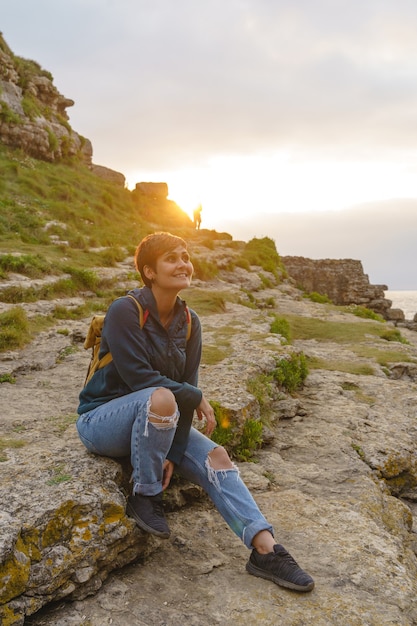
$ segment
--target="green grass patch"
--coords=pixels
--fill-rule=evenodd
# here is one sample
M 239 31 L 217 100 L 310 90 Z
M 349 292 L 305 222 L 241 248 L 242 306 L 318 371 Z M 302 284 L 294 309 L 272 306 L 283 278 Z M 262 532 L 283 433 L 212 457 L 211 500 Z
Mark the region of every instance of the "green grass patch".
M 8 449 L 15 449 L 23 447 L 25 444 L 25 442 L 21 440 L 4 438 L 5 437 L 0 437 L 0 462 L 4 462 L 8 460 L 7 455 L 5 451 Z
M 317 292 L 312 292 L 307 294 L 307 293 L 303 295 L 304 298 L 308 298 L 309 299 L 313 302 L 324 304 L 331 304 L 332 300 L 326 295 L 328 294 L 321 294 Z
M 57 357 L 56 362 L 59 363 L 63 362 L 67 357 L 77 352 L 78 350 L 76 346 L 72 345 L 68 346 L 67 346 L 60 351 Z
M 121 294 L 112 286 L 117 284 L 117 278 L 99 280 L 95 272 L 90 270 L 71 268 L 71 276 L 59 278 L 53 281 L 30 287 L 16 286 L 11 286 L 1 291 L 1 301 L 15 304 L 27 302 L 35 302 L 41 299 L 47 300 L 51 300 L 59 298 L 79 296 L 81 291 L 90 291 L 99 297 L 106 295 L 107 297 L 112 296 L 116 297 Z M 122 290 L 123 295 L 125 290 Z
M 66 473 L 64 463 L 56 466 L 51 470 L 52 474 L 51 478 L 45 483 L 49 486 L 58 485 L 62 483 L 67 482 L 72 479 L 72 475 Z
M 40 255 L 23 254 L 19 255 L 9 254 L 0 254 L 0 277 L 6 277 L 10 272 L 22 274 L 31 278 L 38 278 L 50 273 L 51 271 L 51 264 Z
M 216 264 L 203 258 L 197 257 L 193 257 L 192 262 L 194 269 L 194 275 L 197 279 L 204 280 L 209 280 L 216 277 L 219 272 L 218 268 Z
M 357 454 L 362 461 L 366 460 L 365 459 L 365 454 L 361 446 L 353 442 L 351 444 L 352 448 Z
M 181 292 L 181 297 L 185 299 L 188 305 L 200 315 L 206 315 L 225 312 L 226 308 L 226 298 L 230 298 L 230 295 L 205 289 L 195 288 L 190 288 Z
M 356 316 L 362 318 L 367 319 L 371 319 L 385 323 L 384 319 L 381 315 L 366 307 L 358 305 L 351 305 L 347 307 L 347 310 Z
M 342 384 L 342 389 L 346 391 L 353 391 L 357 399 L 358 400 L 367 404 L 372 405 L 376 402 L 376 398 L 372 396 L 367 395 L 361 390 L 360 386 L 354 383 L 350 382 L 346 382 Z
M 7 383 L 14 384 L 16 383 L 16 379 L 9 373 L 5 373 L 1 375 L 0 376 L 0 384 L 3 383 Z
M 221 362 L 226 358 L 230 352 L 226 347 L 222 347 L 214 345 L 210 345 L 206 343 L 207 344 L 203 344 L 202 353 L 202 364 L 207 365 L 215 365 Z
M 0 352 L 21 348 L 29 341 L 30 337 L 28 318 L 24 310 L 20 307 L 15 307 L 0 314 Z
M 353 322 L 347 321 L 333 321 L 316 318 L 287 315 L 287 319 L 289 323 L 293 339 L 294 340 L 298 339 L 305 340 L 313 339 L 324 342 L 328 341 L 343 344 L 353 344 L 369 342 L 369 337 L 382 338 L 386 335 L 387 329 L 384 322 L 374 321 Z
M 370 363 L 359 363 L 356 361 L 330 360 L 316 357 L 308 357 L 307 362 L 310 370 L 320 369 L 330 371 L 337 371 L 357 375 L 371 376 L 375 374 L 375 370 Z
M 387 341 L 397 342 L 400 343 L 405 344 L 409 344 L 408 340 L 404 337 L 401 334 L 400 330 L 396 328 L 394 329 L 389 329 L 381 333 L 381 338 Z
M 390 364 L 398 362 L 413 362 L 414 360 L 408 355 L 406 353 L 399 350 L 386 350 L 381 347 L 381 349 L 375 346 L 362 344 L 363 345 L 353 345 L 352 349 L 358 356 L 376 361 L 381 367 L 386 367 Z
M 71 425 L 75 424 L 78 418 L 78 414 L 70 414 L 68 415 L 63 415 L 55 416 L 47 418 L 49 423 L 51 424 L 53 430 L 57 433 L 62 435 Z

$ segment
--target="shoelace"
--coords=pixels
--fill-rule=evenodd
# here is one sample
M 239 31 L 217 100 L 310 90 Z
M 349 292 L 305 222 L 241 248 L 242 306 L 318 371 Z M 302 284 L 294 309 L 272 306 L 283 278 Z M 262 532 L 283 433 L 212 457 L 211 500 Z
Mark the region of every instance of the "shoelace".
M 289 564 L 299 567 L 297 563 L 293 557 L 287 552 L 282 552 L 275 552 L 275 556 L 279 556 L 282 561 L 284 561 Z

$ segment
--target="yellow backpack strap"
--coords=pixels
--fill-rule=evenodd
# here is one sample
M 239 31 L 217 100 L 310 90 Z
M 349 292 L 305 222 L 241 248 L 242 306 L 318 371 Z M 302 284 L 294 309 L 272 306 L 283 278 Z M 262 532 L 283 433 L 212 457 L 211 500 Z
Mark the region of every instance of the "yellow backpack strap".
M 105 366 L 112 361 L 112 356 L 111 352 L 108 352 L 99 360 L 97 369 L 100 369 Z
M 131 298 L 136 303 L 138 310 L 139 314 L 139 318 L 140 328 L 142 329 L 145 323 L 149 313 L 147 310 L 144 312 L 142 307 L 136 298 L 130 294 L 127 294 L 127 297 Z

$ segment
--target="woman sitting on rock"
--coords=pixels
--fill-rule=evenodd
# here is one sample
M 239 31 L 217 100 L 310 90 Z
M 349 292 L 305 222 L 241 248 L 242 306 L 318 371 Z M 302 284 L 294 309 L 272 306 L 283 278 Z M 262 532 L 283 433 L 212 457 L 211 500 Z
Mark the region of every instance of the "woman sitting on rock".
M 163 538 L 169 538 L 170 532 L 163 510 L 162 494 L 169 484 L 174 470 L 180 475 L 202 487 L 232 530 L 252 552 L 246 566 L 248 572 L 294 590 L 309 591 L 314 587 L 314 580 L 301 569 L 288 552 L 274 541 L 272 527 L 262 514 L 224 448 L 209 439 L 216 425 L 213 408 L 197 386 L 202 344 L 200 321 L 196 313 L 189 309 L 177 293 L 190 286 L 193 268 L 185 241 L 168 233 L 156 233 L 143 238 L 136 251 L 135 262 L 145 286 L 131 291 L 129 296 L 116 299 L 109 307 L 103 328 L 100 354 L 111 353 L 112 361 L 97 371 L 81 392 L 77 428 L 81 440 L 90 452 L 110 457 L 130 456 L 133 469 L 133 493 L 128 497 L 127 511 L 141 529 Z M 191 426 L 194 410 L 200 420 L 205 419 L 204 434 Z M 145 313 L 145 323 L 140 324 L 136 298 Z

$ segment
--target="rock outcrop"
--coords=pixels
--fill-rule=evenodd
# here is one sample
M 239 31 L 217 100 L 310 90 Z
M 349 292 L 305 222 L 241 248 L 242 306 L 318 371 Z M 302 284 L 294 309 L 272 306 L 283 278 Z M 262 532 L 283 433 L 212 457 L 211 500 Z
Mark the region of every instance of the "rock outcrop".
M 26 60 L 15 56 L 0 34 L 0 140 L 6 145 L 20 148 L 29 155 L 43 160 L 54 161 L 69 156 L 82 155 L 87 162 L 91 162 L 92 152 L 91 142 L 74 132 L 69 125 L 66 109 L 75 103 L 71 100 L 61 95 L 54 85 L 51 74 L 43 69 L 34 61 Z
M 91 164 L 90 168 L 92 172 L 104 180 L 111 182 L 118 186 L 124 187 L 126 182 L 125 176 L 121 173 L 106 167 L 94 164 Z
M 386 319 L 390 319 L 390 310 L 392 302 L 385 298 L 384 291 L 389 288 L 385 285 L 371 285 L 368 276 L 364 272 L 361 261 L 350 259 L 310 259 L 298 256 L 283 256 L 281 259 L 290 277 L 294 279 L 297 285 L 308 293 L 315 292 L 327 296 L 335 305 L 348 305 L 353 304 L 366 307 L 381 315 Z
M 316 579 L 316 590 L 303 597 L 246 574 L 247 550 L 239 543 L 198 488 L 176 480 L 167 493 L 166 505 L 173 538 L 165 542 L 141 532 L 125 514 L 128 464 L 89 455 L 78 440 L 74 425 L 77 397 L 90 356 L 81 348 L 88 321 L 61 321 L 24 350 L 1 355 L 0 375 L 16 379 L 0 386 L 4 412 L 1 426 L 0 539 L 0 621 L 3 626 L 22 625 L 27 616 L 32 626 L 101 625 L 107 623 L 122 625 L 192 624 L 196 626 L 255 624 L 274 625 L 291 626 L 304 623 L 325 626 L 336 624 L 378 626 L 417 624 L 417 548 L 413 523 L 417 499 L 416 426 L 417 335 L 405 329 L 409 343 L 394 347 L 403 356 L 388 368 L 380 366 L 370 357 L 357 357 L 353 345 L 341 345 L 330 341 L 298 340 L 288 345 L 270 331 L 270 310 L 246 307 L 235 302 L 242 278 L 240 268 L 235 284 L 221 279 L 207 283 L 197 281 L 194 289 L 223 293 L 227 305 L 222 313 L 201 316 L 206 348 L 214 351 L 227 342 L 227 352 L 217 364 L 201 366 L 201 382 L 207 396 L 218 403 L 236 423 L 258 418 L 268 409 L 267 444 L 257 455 L 257 463 L 238 463 L 240 471 L 268 519 L 275 525 L 277 537 Z M 328 369 L 311 370 L 304 388 L 293 397 L 278 390 L 269 395 L 268 407 L 246 389 L 250 382 L 265 386 L 276 357 L 302 350 L 308 358 L 342 364 L 352 360 L 367 366 L 367 375 Z M 286 282 L 256 291 L 257 298 L 274 298 L 273 312 L 356 326 L 370 322 L 303 298 L 298 289 Z M 57 303 L 44 302 L 23 304 L 28 315 L 45 314 Z M 127 289 L 131 264 L 118 268 L 123 286 Z M 64 598 L 68 601 L 36 613 L 44 605 Z M 83 300 L 76 298 L 59 304 L 77 307 Z
M 135 184 L 135 190 L 136 194 L 144 195 L 154 199 L 166 199 L 168 196 L 168 185 L 163 182 L 158 183 L 154 182 L 140 182 Z
M 50 72 L 42 69 L 38 63 L 14 55 L 0 33 L 0 142 L 14 148 L 19 148 L 32 157 L 48 161 L 58 161 L 64 158 L 76 156 L 83 159 L 96 175 L 121 186 L 125 186 L 125 176 L 106 167 L 92 164 L 93 149 L 91 141 L 75 132 L 70 126 L 67 108 L 74 106 L 74 101 L 61 95 L 53 83 L 53 78 Z

